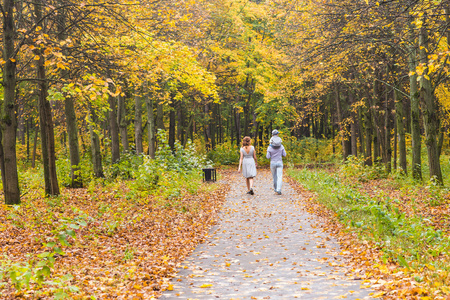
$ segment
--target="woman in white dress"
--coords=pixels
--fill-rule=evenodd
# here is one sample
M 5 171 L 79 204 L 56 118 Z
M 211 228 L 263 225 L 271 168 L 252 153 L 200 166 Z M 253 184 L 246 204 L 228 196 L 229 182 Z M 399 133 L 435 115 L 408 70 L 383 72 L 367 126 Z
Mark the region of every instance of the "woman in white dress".
M 247 136 L 243 138 L 242 144 L 242 148 L 240 150 L 240 159 L 239 163 L 238 172 L 240 172 L 242 166 L 242 175 L 246 178 L 246 182 L 248 190 L 247 194 L 254 195 L 253 186 L 253 179 L 256 175 L 256 169 L 257 161 L 255 149 L 251 144 L 251 138 Z

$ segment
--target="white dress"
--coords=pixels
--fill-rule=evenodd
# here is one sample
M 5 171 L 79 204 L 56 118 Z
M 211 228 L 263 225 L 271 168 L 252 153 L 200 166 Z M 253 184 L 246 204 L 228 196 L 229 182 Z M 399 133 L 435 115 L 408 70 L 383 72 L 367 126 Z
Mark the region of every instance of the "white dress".
M 251 178 L 256 176 L 256 166 L 255 161 L 253 157 L 255 149 L 252 145 L 249 152 L 247 153 L 243 147 L 240 150 L 243 155 L 242 168 L 242 175 L 246 178 Z

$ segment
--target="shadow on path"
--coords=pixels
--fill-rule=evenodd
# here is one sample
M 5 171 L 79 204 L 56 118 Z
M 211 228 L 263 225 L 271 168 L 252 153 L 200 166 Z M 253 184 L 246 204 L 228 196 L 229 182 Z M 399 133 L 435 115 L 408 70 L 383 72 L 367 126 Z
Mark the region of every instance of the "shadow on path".
M 239 175 L 234 175 L 230 182 L 231 188 L 219 218 L 218 224 L 213 227 L 206 243 L 200 245 L 184 263 L 177 276 L 171 283 L 173 290 L 164 292 L 160 299 L 369 299 L 373 290 L 362 281 L 345 276 L 345 261 L 339 254 L 339 246 L 334 238 L 313 225 L 317 222 L 314 216 L 303 211 L 298 201 L 301 197 L 284 181 L 282 196 L 273 193 L 270 171 L 260 170 L 255 181 L 255 196 L 246 195 L 245 180 Z

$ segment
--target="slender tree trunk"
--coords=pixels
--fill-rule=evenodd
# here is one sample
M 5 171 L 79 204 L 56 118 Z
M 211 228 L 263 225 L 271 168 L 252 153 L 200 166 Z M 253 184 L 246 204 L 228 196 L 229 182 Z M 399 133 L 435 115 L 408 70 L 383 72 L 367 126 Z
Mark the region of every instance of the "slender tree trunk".
M 205 139 L 207 150 L 211 150 L 211 126 L 210 107 L 210 103 L 208 102 L 204 105 L 205 125 L 205 129 L 204 133 L 205 135 Z
M 182 102 L 178 102 L 177 119 L 177 138 L 183 146 L 184 142 L 184 129 L 185 131 L 184 124 L 184 106 Z
M 398 125 L 395 119 L 394 121 L 394 136 L 393 140 L 394 140 L 393 161 L 393 169 L 396 170 L 397 168 L 397 164 L 398 142 L 398 133 L 397 129 Z M 395 118 L 395 114 L 394 117 Z
M 23 107 L 21 107 L 20 110 L 18 125 L 18 129 L 19 139 L 22 145 L 25 145 L 25 121 Z
M 89 121 L 89 129 L 91 144 L 91 149 L 92 159 L 94 171 L 94 176 L 98 178 L 104 177 L 100 147 L 100 141 L 99 137 L 97 133 L 98 129 L 93 127 L 98 124 L 98 119 L 97 115 L 95 111 L 91 106 L 88 101 L 89 115 L 88 113 Z
M 241 138 L 240 114 L 238 109 L 234 109 L 235 111 L 234 115 L 235 117 L 235 126 L 236 142 L 238 147 L 240 146 Z
M 146 90 L 145 92 L 146 108 L 147 108 L 148 136 L 149 150 L 148 152 L 150 157 L 154 159 L 155 157 L 155 139 L 155 122 L 153 106 L 153 95 L 150 95 L 148 90 Z M 148 87 L 145 88 L 148 89 Z
M 387 173 L 391 173 L 392 165 L 392 158 L 391 137 L 391 114 L 389 102 L 389 97 L 391 93 L 390 92 L 386 92 L 385 101 L 385 131 L 384 138 L 385 136 L 384 145 L 384 151 L 385 161 L 384 159 L 385 166 Z
M 174 149 L 175 151 L 175 139 L 176 119 L 176 106 L 177 104 L 173 94 L 171 97 L 170 111 L 169 114 L 169 137 L 168 139 L 169 145 L 173 152 Z
M 357 123 L 356 125 L 357 119 L 355 114 L 353 111 L 352 105 L 355 103 L 353 91 L 350 88 L 348 94 L 351 110 L 350 115 L 351 113 L 351 121 L 350 125 L 351 137 L 351 154 L 355 157 L 357 157 Z
M 373 131 L 372 122 L 371 112 L 370 101 L 370 94 L 371 93 L 367 92 L 367 96 L 366 105 L 364 112 L 365 136 L 365 165 L 372 166 L 373 162 L 372 157 L 372 135 Z
M 257 145 L 258 143 L 258 133 L 259 125 L 257 121 L 257 116 L 256 112 L 253 112 L 253 118 L 252 122 L 253 126 L 252 130 L 253 134 L 254 145 Z
M 157 119 L 156 121 L 157 125 L 157 129 L 165 130 L 164 121 L 164 117 L 163 104 L 160 102 L 162 101 L 157 101 Z
M 407 170 L 406 147 L 406 142 L 404 124 L 404 109 L 403 102 L 399 93 L 396 89 L 394 93 L 395 99 L 396 117 L 397 131 L 398 135 L 399 151 L 399 165 L 403 172 L 407 175 Z
M 11 0 L 3 0 L 3 30 L 2 34 L 3 46 L 3 59 L 5 62 L 3 68 L 3 105 L 1 115 L 1 127 L 0 164 L 5 202 L 8 205 L 20 204 L 20 196 L 17 167 L 16 142 L 16 137 L 17 121 L 15 111 L 16 68 L 14 41 L 15 36 L 14 19 L 14 9 L 15 1 Z
M 422 179 L 421 162 L 421 143 L 420 122 L 419 93 L 417 81 L 416 67 L 417 63 L 417 53 L 415 45 L 415 37 L 413 25 L 410 25 L 410 43 L 413 45 L 409 48 L 408 61 L 409 68 L 410 74 L 410 88 L 411 110 L 411 128 L 412 150 L 412 174 L 413 178 L 420 180 Z
M 31 126 L 31 121 L 30 117 L 28 117 L 26 123 L 26 147 L 27 163 L 29 163 L 30 159 L 30 134 Z
M 420 80 L 420 88 L 421 100 L 423 104 L 423 115 L 426 141 L 425 142 L 427 149 L 430 177 L 435 179 L 438 183 L 442 184 L 443 182 L 439 158 L 437 139 L 439 132 L 440 126 L 437 101 L 433 93 L 431 82 L 426 76 L 422 76 Z M 419 40 L 420 50 L 420 62 L 426 66 L 428 63 L 427 54 L 428 56 L 428 38 L 425 25 L 420 30 Z M 424 74 L 428 74 L 428 70 L 426 67 Z
M 139 93 L 141 92 L 137 89 L 136 88 L 135 95 L 135 118 L 134 122 L 135 126 L 135 138 L 136 154 L 140 154 L 143 153 L 143 139 L 142 118 L 142 97 Z M 153 109 L 152 112 L 153 114 Z
M 76 116 L 73 98 L 69 94 L 65 94 L 64 106 L 66 123 L 66 129 L 68 134 L 69 146 L 69 154 L 71 166 L 71 188 L 79 188 L 83 187 L 82 178 L 79 173 L 80 171 L 80 156 L 78 134 L 78 129 Z M 67 11 L 63 8 L 58 15 L 59 20 L 58 25 L 58 29 L 59 33 L 58 38 L 61 42 L 67 39 L 66 28 L 66 15 Z M 69 78 L 69 72 L 66 70 L 61 70 L 61 76 L 64 80 Z
M 129 149 L 128 133 L 127 129 L 128 125 L 126 118 L 127 113 L 126 108 L 125 97 L 119 94 L 118 99 L 118 122 L 123 151 L 128 153 Z
M 117 120 L 116 109 L 116 98 L 110 95 L 108 99 L 110 109 L 108 113 L 109 117 L 109 122 L 111 141 L 111 159 L 112 163 L 117 163 L 120 159 L 120 149 L 119 132 L 119 128 Z M 109 87 L 112 88 L 112 85 Z
M 381 157 L 384 156 L 381 149 L 381 145 L 384 137 L 382 130 L 383 125 L 383 121 L 380 115 L 379 110 L 377 107 L 381 107 L 380 98 L 381 97 L 379 89 L 379 82 L 376 80 L 374 80 L 373 87 L 373 97 L 370 98 L 372 102 L 371 105 L 371 113 L 373 120 L 374 128 L 376 133 L 374 136 L 374 162 L 378 163 L 381 161 Z
M 351 148 L 349 148 L 349 144 L 350 142 L 348 134 L 348 131 L 344 123 L 340 97 L 339 85 L 335 83 L 335 97 L 337 112 L 336 112 L 338 116 L 339 132 L 341 137 L 342 148 L 343 152 L 343 157 L 344 161 L 347 159 L 350 154 Z
M 211 128 L 210 130 L 211 138 L 211 145 L 212 149 L 215 149 L 216 145 L 217 125 L 216 127 L 217 113 L 217 108 L 215 104 L 211 102 L 210 106 L 212 107 L 212 116 L 210 120 L 210 124 Z
M 44 174 L 45 190 L 46 195 L 59 195 L 59 187 L 57 178 L 56 167 L 55 144 L 53 124 L 50 102 L 47 100 L 48 92 L 48 85 L 46 79 L 45 69 L 44 65 L 45 61 L 43 49 L 35 49 L 35 55 L 39 57 L 37 61 L 37 77 L 39 80 L 38 87 L 39 85 L 39 94 L 38 96 L 41 134 L 41 142 Z M 42 3 L 35 3 L 35 9 L 36 21 L 40 21 L 42 17 Z
M 33 149 L 32 154 L 32 158 L 31 167 L 34 169 L 36 165 L 37 146 L 37 143 L 39 131 L 38 128 L 35 127 L 34 134 Z
M 65 109 L 66 121 L 69 143 L 69 150 L 71 165 L 71 187 L 76 188 L 80 188 L 83 186 L 81 177 L 79 173 L 80 167 L 80 160 L 79 143 L 78 136 L 77 121 L 75 113 L 74 105 L 72 97 L 70 95 L 66 95 L 65 102 Z

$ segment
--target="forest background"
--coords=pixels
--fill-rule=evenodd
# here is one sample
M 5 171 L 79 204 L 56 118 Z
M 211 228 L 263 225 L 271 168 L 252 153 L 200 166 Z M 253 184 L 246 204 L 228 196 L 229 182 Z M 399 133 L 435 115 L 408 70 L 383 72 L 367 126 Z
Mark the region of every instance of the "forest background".
M 4 0 L 0 5 L 2 29 L 2 77 L 0 165 L 5 206 L 3 214 L 12 222 L 24 222 L 17 214 L 25 215 L 35 201 L 43 201 L 52 207 L 62 207 L 65 187 L 84 188 L 93 195 L 100 189 L 126 190 L 113 196 L 136 200 L 157 195 L 162 199 L 177 199 L 187 191 L 192 194 L 197 188 L 201 168 L 236 163 L 242 136 L 251 136 L 259 154 L 261 164 L 267 163 L 263 155 L 273 128 L 279 130 L 289 154 L 286 165 L 293 167 L 302 164 L 343 163 L 343 173 L 364 181 L 383 178 L 399 178 L 412 185 L 420 185 L 433 193 L 431 208 L 444 203 L 446 192 L 444 177 L 448 173 L 449 129 L 449 72 L 450 0 L 360 1 L 289 1 L 238 0 L 140 1 L 24 1 Z M 70 218 L 52 228 L 54 235 L 43 243 L 50 251 L 41 253 L 42 265 L 30 262 L 27 275 L 10 277 L 19 289 L 31 282 L 39 285 L 50 275 L 55 259 L 80 227 L 88 226 L 89 218 L 74 207 Z M 114 232 L 123 219 L 105 223 L 105 232 Z M 395 259 L 409 265 L 405 255 Z

